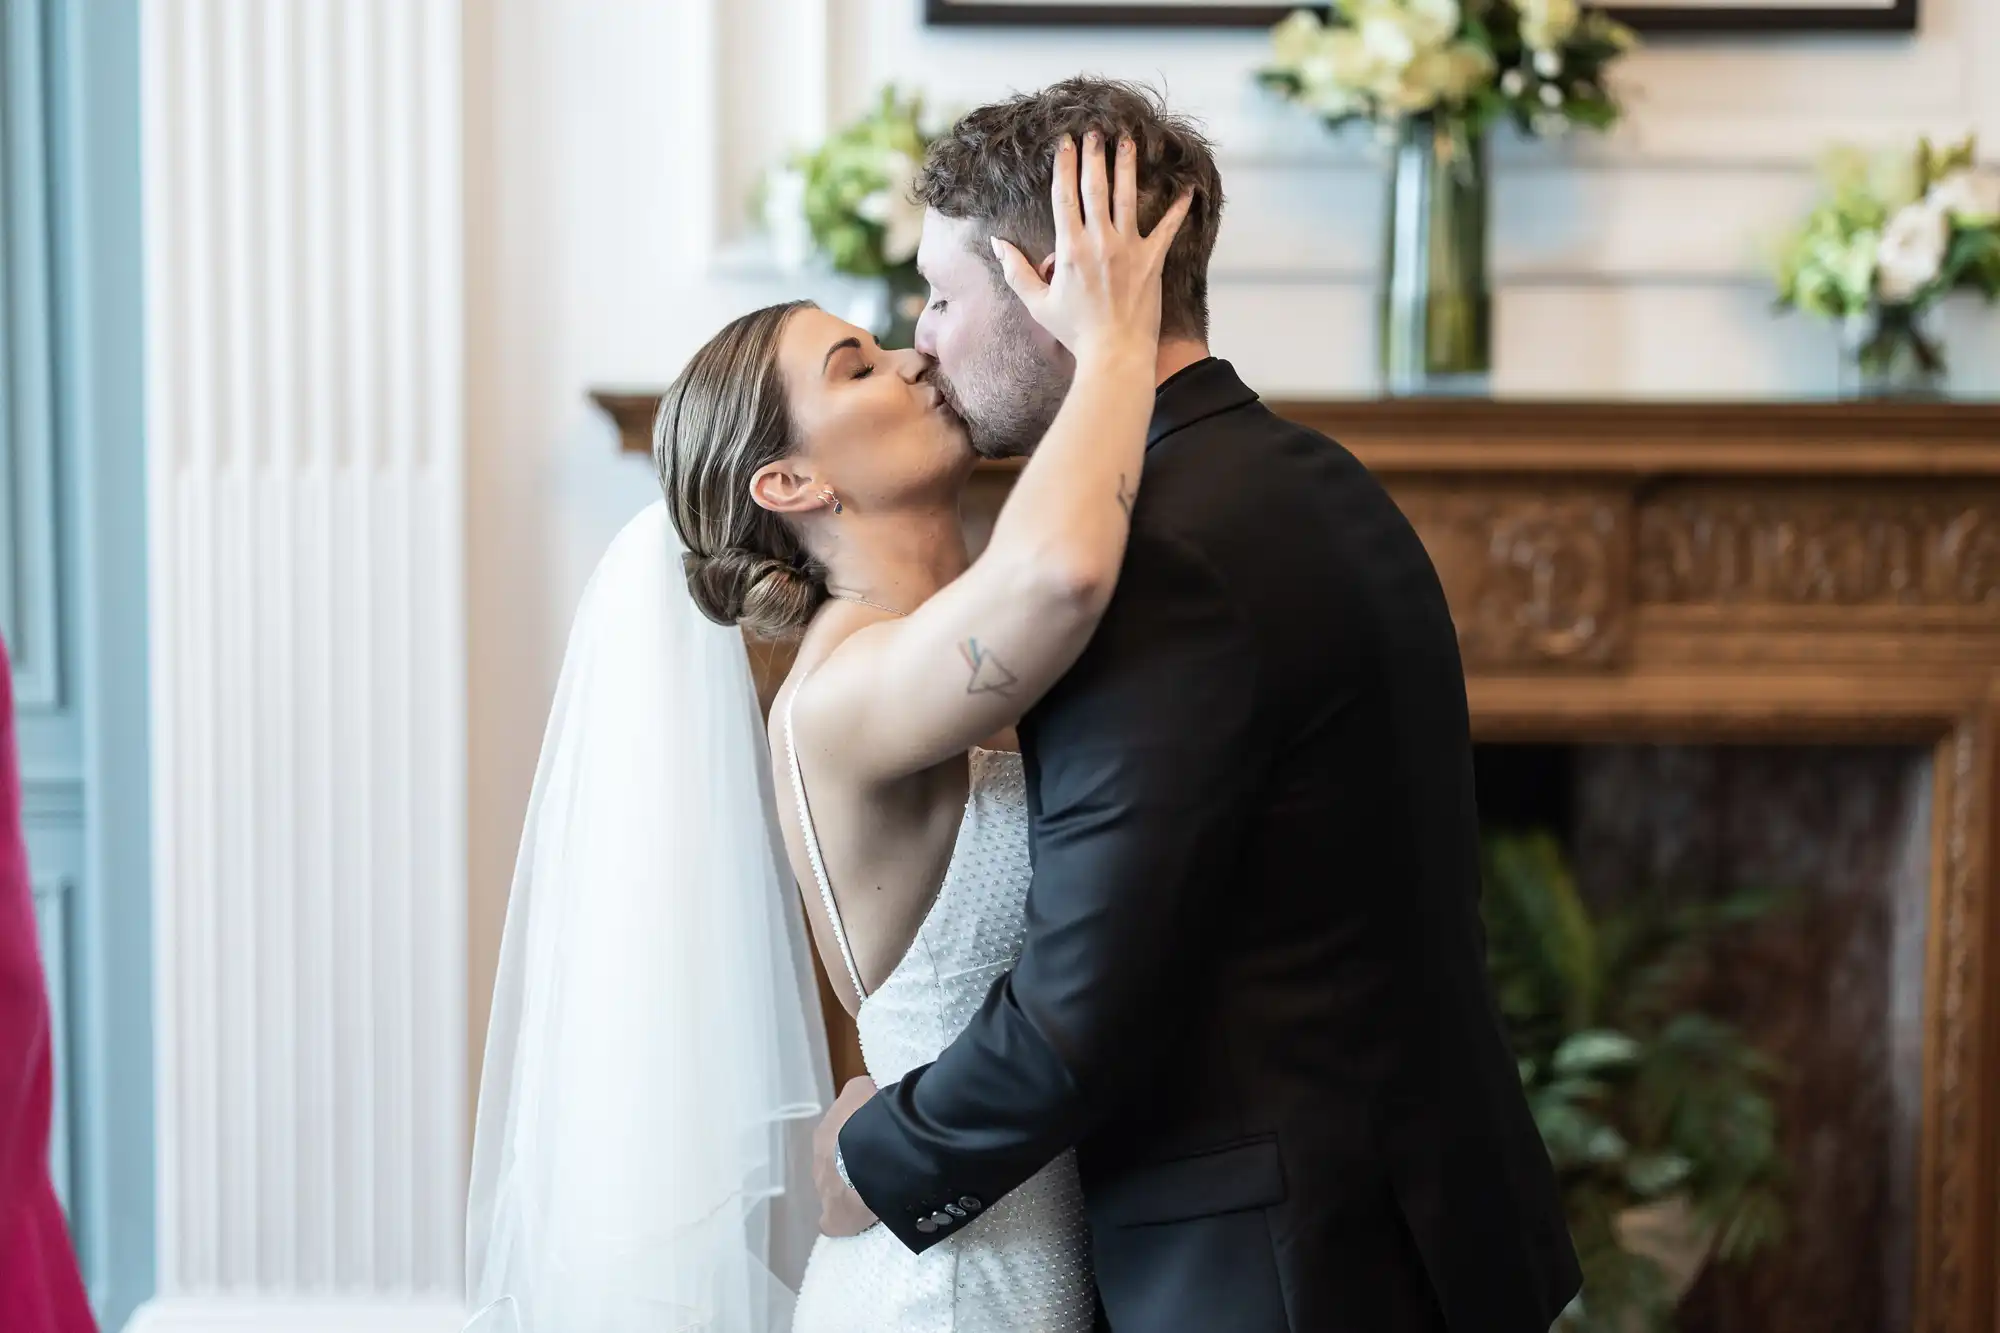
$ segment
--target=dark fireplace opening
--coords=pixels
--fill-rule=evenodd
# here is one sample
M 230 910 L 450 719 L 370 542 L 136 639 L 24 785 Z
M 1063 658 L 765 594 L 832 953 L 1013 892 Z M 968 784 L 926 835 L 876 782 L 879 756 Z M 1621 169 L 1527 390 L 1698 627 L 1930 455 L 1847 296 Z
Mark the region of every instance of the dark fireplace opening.
M 1931 822 L 1929 751 L 1896 746 L 1608 745 L 1504 744 L 1476 746 L 1475 773 L 1482 821 L 1488 832 L 1548 831 L 1562 844 L 1584 901 L 1595 914 L 1639 893 L 1697 902 L 1759 887 L 1784 895 L 1782 911 L 1717 939 L 1688 1002 L 1736 1026 L 1786 1070 L 1774 1095 L 1789 1172 L 1786 1238 L 1746 1268 L 1709 1263 L 1681 1306 L 1678 1327 L 1691 1333 L 1886 1333 L 1909 1326 L 1923 1055 L 1921 1015 Z

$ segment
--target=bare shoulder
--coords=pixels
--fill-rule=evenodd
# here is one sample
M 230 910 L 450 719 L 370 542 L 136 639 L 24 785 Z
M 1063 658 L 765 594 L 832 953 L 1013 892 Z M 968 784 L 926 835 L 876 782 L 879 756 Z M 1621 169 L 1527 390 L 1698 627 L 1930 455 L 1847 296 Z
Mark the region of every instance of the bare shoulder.
M 893 630 L 893 623 L 837 615 L 817 617 L 801 641 L 790 672 L 774 698 L 769 725 L 775 742 L 788 727 L 799 745 L 815 751 L 836 751 L 842 721 L 855 710 L 856 692 L 868 688 L 870 674 L 867 661 L 879 643 Z

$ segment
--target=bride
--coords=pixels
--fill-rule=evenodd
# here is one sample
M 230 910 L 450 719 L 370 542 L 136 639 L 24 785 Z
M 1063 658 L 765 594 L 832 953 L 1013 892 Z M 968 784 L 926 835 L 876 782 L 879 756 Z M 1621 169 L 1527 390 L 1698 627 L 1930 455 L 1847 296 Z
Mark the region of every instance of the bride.
M 859 1028 L 870 1077 L 884 1085 L 937 1056 L 1017 956 L 1029 877 L 1024 779 L 1010 729 L 1078 657 L 1117 581 L 1153 398 L 1162 265 L 1189 201 L 1141 236 L 1132 145 L 1107 155 L 1063 141 L 1054 175 L 1055 254 L 1039 270 L 1003 240 L 994 253 L 1007 284 L 1077 363 L 1072 388 L 974 561 L 958 513 L 975 456 L 921 353 L 881 350 L 867 334 L 801 302 L 739 318 L 698 352 L 664 398 L 655 432 L 664 497 L 616 538 L 583 597 L 544 743 L 509 907 L 480 1099 L 468 1220 L 469 1285 L 480 1333 L 619 1333 L 688 1328 L 730 1333 L 1091 1328 L 1094 1300 L 1080 1190 L 1067 1155 L 991 1206 L 959 1199 L 952 1238 L 915 1256 L 884 1228 L 815 1240 L 808 1137 L 830 1089 L 808 960 L 778 858 L 790 863 L 825 970 Z M 739 627 L 799 641 L 763 738 Z M 986 643 L 1025 645 L 1002 660 Z

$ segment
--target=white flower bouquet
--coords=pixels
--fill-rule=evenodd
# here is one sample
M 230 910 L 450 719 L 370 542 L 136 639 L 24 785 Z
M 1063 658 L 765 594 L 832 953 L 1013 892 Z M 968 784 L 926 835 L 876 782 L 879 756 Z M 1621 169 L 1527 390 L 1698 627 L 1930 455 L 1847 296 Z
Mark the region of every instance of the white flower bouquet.
M 1621 109 L 1605 78 L 1609 66 L 1636 43 L 1629 29 L 1577 0 L 1336 0 L 1324 21 L 1314 11 L 1297 11 L 1273 30 L 1273 62 L 1259 73 L 1259 81 L 1335 125 L 1366 120 L 1393 134 L 1401 123 L 1416 116 L 1447 120 L 1459 134 L 1475 136 L 1502 119 L 1512 119 L 1525 134 L 1554 135 L 1576 125 L 1602 130 L 1615 122 Z
M 1916 149 L 1872 154 L 1849 145 L 1829 152 L 1823 167 L 1824 194 L 1799 228 L 1782 243 L 1777 260 L 1778 305 L 1841 323 L 1863 382 L 1879 382 L 1900 375 L 1921 384 L 1942 379 L 1944 350 L 1924 329 L 1923 315 L 1948 293 L 1959 290 L 1979 291 L 1989 302 L 2000 298 L 2000 174 L 1977 166 L 1975 139 L 1941 147 L 1921 139 Z
M 1616 122 L 1621 108 L 1606 79 L 1610 65 L 1636 42 L 1628 29 L 1576 0 L 1334 0 L 1325 19 L 1302 9 L 1272 30 L 1272 62 L 1257 73 L 1258 82 L 1337 128 L 1356 122 L 1372 124 L 1383 142 L 1394 146 L 1386 215 L 1379 344 L 1385 388 L 1392 394 L 1482 391 L 1491 366 L 1492 293 L 1487 277 L 1487 130 L 1508 119 L 1529 135 L 1553 136 L 1577 125 L 1602 130 Z

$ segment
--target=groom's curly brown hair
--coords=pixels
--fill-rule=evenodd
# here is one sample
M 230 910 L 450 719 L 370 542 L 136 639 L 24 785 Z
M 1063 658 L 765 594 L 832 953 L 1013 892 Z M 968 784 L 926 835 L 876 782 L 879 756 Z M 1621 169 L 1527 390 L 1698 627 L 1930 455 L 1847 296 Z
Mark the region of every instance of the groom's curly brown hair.
M 947 217 L 983 223 L 973 249 L 999 273 L 984 236 L 997 235 L 1014 243 L 1030 261 L 1038 263 L 1054 249 L 1053 220 L 1049 201 L 1054 148 L 1065 133 L 1079 142 L 1091 128 L 1104 133 L 1107 153 L 1114 151 L 1118 135 L 1131 135 L 1140 151 L 1141 226 L 1148 231 L 1181 193 L 1193 190 L 1191 210 L 1166 260 L 1163 276 L 1162 336 L 1206 338 L 1208 333 L 1207 272 L 1223 208 L 1223 193 L 1212 146 L 1195 122 L 1168 111 L 1157 92 L 1136 83 L 1081 76 L 972 110 L 931 147 L 913 190 L 917 201 Z

